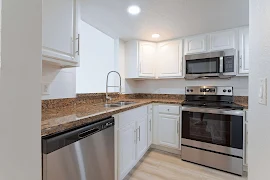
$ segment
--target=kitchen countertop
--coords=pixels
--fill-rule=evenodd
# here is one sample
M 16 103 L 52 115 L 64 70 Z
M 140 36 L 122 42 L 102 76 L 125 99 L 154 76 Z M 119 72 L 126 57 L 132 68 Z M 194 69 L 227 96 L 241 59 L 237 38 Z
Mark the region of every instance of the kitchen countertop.
M 52 109 L 47 110 L 42 113 L 41 130 L 41 136 L 46 137 L 44 136 L 52 135 L 58 133 L 77 127 L 103 119 L 122 112 L 142 106 L 153 103 L 177 104 L 180 105 L 184 100 L 164 99 L 121 99 L 121 101 L 131 101 L 136 102 L 135 104 L 123 106 L 122 107 L 106 108 L 104 107 L 104 103 L 93 104 L 76 106 L 72 108 Z

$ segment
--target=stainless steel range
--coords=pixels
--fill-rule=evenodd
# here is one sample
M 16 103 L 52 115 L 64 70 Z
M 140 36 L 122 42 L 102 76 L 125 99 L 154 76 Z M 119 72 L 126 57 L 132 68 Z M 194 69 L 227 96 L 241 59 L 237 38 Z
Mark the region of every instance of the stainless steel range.
M 182 109 L 182 139 L 181 143 L 182 153 L 181 157 L 183 160 L 195 163 L 214 168 L 239 175 L 242 175 L 243 171 L 243 115 L 244 117 L 243 107 L 233 103 L 233 87 L 223 87 L 204 86 L 200 87 L 186 87 L 186 94 Z

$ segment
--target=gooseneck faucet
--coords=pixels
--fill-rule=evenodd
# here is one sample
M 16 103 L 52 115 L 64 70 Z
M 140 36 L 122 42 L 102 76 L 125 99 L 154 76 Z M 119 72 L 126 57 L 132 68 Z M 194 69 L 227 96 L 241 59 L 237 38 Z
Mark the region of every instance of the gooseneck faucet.
M 108 96 L 108 88 L 111 87 L 119 87 L 119 94 L 121 94 L 121 76 L 119 72 L 115 71 L 111 71 L 107 74 L 106 85 L 106 105 L 108 102 L 108 100 L 112 100 L 112 98 Z M 111 73 L 115 73 L 118 74 L 119 78 L 120 84 L 119 86 L 108 86 L 108 82 L 109 76 Z

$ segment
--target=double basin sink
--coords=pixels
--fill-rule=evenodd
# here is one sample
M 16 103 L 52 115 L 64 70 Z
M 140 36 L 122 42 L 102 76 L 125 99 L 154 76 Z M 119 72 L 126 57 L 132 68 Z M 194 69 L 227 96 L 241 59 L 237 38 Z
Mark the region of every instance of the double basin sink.
M 104 106 L 109 108 L 110 107 L 120 107 L 128 105 L 134 104 L 137 102 L 127 101 L 121 101 L 117 102 L 109 104 L 105 104 Z

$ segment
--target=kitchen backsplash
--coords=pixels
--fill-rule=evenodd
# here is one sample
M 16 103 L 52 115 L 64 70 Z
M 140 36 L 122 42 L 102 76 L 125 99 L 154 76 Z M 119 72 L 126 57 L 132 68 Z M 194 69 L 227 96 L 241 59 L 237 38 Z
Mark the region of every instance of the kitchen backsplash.
M 93 104 L 104 103 L 106 102 L 106 94 L 104 93 L 89 93 L 87 94 L 77 94 L 77 98 L 69 98 L 57 99 L 43 100 L 42 103 L 42 111 L 45 111 L 49 109 L 54 109 L 69 108 L 71 107 L 89 104 Z M 175 99 L 184 100 L 185 96 L 184 95 L 174 94 L 151 94 L 143 93 L 127 94 L 109 93 L 109 96 L 113 98 L 113 101 L 118 101 L 122 99 Z M 248 104 L 248 97 L 246 96 L 235 96 L 234 98 L 234 102 L 239 104 L 242 105 L 247 106 Z

